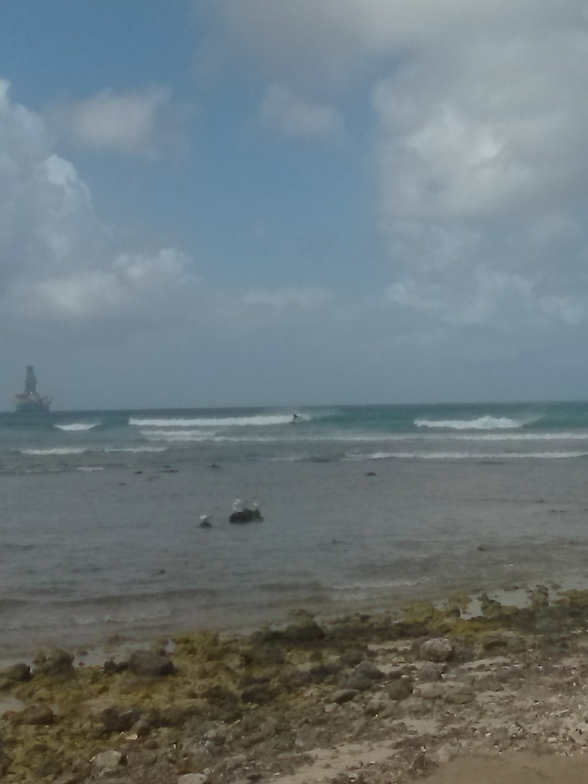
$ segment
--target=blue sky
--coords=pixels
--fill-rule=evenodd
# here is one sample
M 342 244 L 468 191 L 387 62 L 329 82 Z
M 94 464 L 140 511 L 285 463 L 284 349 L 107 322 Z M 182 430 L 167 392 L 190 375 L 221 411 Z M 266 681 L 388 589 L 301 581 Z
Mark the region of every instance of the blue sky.
M 564 0 L 555 11 L 549 0 L 452 0 L 443 6 L 432 0 L 190 0 L 21 1 L 0 3 L 0 327 L 0 409 L 9 407 L 27 363 L 35 364 L 42 388 L 54 396 L 56 408 L 237 405 L 585 398 L 588 295 L 585 146 L 588 127 L 583 95 L 588 58 L 588 18 L 580 0 Z

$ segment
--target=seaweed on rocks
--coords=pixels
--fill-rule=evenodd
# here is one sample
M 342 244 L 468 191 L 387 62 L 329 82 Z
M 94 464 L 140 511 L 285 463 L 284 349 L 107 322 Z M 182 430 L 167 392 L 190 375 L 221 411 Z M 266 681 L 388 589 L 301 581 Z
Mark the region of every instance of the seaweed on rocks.
M 554 601 L 540 589 L 523 609 L 508 607 L 494 600 L 480 602 L 482 613 L 468 618 L 463 597 L 441 609 L 429 603 L 414 603 L 395 619 L 384 613 L 357 613 L 321 622 L 302 612 L 287 627 L 262 629 L 248 636 L 200 632 L 175 636 L 172 654 L 161 653 L 161 644 L 151 650 L 115 655 L 103 666 L 74 667 L 70 653 L 46 651 L 36 659 L 32 673 L 25 664 L 0 673 L 4 704 L 21 705 L 0 717 L 0 773 L 7 784 L 36 784 L 40 779 L 65 784 L 102 782 L 124 778 L 128 784 L 175 784 L 183 779 L 203 784 L 230 784 L 239 780 L 265 784 L 310 763 L 334 747 L 330 777 L 363 775 L 365 784 L 399 781 L 456 754 L 524 749 L 566 752 L 588 748 L 588 698 L 582 687 L 588 675 L 588 592 L 566 592 Z M 366 756 L 385 743 L 386 755 L 371 765 L 353 769 L 343 749 L 351 741 L 357 757 L 364 742 Z

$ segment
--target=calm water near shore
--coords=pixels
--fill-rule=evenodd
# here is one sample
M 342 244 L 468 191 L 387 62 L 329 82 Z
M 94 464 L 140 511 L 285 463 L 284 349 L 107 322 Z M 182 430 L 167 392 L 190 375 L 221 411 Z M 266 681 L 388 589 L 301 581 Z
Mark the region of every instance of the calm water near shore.
M 571 575 L 580 582 L 588 572 L 588 404 L 528 404 L 524 405 L 333 407 L 328 409 L 54 413 L 43 416 L 0 414 L 0 657 L 45 642 L 84 644 L 114 634 L 152 635 L 193 626 L 237 627 L 284 618 L 291 607 L 303 606 L 320 613 L 336 613 L 355 606 L 386 607 L 420 595 L 446 595 L 454 589 L 478 590 Z M 265 521 L 243 526 L 228 525 L 234 498 L 259 503 Z M 211 513 L 212 529 L 198 529 L 199 515 Z

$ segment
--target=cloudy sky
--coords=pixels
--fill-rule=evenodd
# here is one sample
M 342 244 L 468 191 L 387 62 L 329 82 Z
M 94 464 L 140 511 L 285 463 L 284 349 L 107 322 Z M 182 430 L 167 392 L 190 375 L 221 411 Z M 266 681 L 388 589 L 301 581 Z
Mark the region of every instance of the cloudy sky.
M 588 383 L 588 3 L 577 0 L 227 0 L 51 0 L 0 0 L 0 409 L 9 409 L 12 395 L 22 386 L 25 364 L 34 363 L 42 391 L 53 395 L 55 409 L 568 399 L 586 399 Z

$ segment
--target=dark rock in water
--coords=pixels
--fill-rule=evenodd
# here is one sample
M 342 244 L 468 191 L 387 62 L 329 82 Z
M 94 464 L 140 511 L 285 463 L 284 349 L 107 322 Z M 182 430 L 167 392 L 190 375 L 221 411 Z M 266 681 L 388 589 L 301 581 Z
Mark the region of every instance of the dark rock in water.
M 218 464 L 214 463 L 209 466 L 212 469 L 218 469 L 221 467 Z
M 129 659 L 128 666 L 129 670 L 135 674 L 150 677 L 163 677 L 175 673 L 175 668 L 173 663 L 167 656 L 159 654 L 155 654 L 148 651 L 139 650 L 132 653 Z
M 246 508 L 242 510 L 233 512 L 229 518 L 229 522 L 234 524 L 258 521 L 264 521 L 259 509 L 250 509 Z
M 376 475 L 376 473 L 372 471 L 370 471 L 366 473 L 366 476 L 371 477 L 377 476 Z
M 31 679 L 32 677 L 31 671 L 29 665 L 23 663 L 19 663 L 12 666 L 0 670 L 0 678 L 10 682 L 25 682 Z
M 204 521 L 200 522 L 198 526 L 199 528 L 208 529 L 213 527 L 211 523 L 207 520 L 202 520 Z
M 33 660 L 35 667 L 35 674 L 62 677 L 70 677 L 74 675 L 75 671 L 73 665 L 73 655 L 63 650 L 55 648 L 44 651 L 39 651 Z

